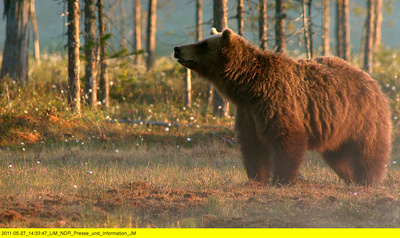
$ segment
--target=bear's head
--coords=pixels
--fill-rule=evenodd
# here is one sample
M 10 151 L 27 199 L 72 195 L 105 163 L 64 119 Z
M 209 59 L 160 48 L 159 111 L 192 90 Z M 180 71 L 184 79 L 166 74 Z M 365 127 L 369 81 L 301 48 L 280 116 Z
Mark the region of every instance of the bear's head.
M 211 36 L 193 44 L 179 46 L 174 48 L 174 57 L 177 58 L 179 63 L 184 66 L 204 76 L 209 76 L 213 74 L 215 70 L 221 70 L 222 66 L 226 63 L 227 58 L 227 51 L 232 51 L 232 42 L 238 37 L 231 29 L 227 29 L 220 33 L 213 27 L 211 30 Z

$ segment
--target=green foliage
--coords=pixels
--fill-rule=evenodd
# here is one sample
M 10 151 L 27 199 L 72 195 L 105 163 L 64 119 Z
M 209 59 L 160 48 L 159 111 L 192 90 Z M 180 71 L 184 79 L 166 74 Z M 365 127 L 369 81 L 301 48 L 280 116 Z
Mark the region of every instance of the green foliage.
M 213 117 L 212 113 L 208 110 L 206 94 L 207 94 L 207 85 L 204 80 L 198 79 L 193 73 L 192 88 L 192 107 L 186 107 L 184 100 L 184 80 L 186 73 L 186 69 L 166 58 L 159 60 L 153 70 L 147 71 L 139 67 L 132 66 L 132 61 L 124 60 L 112 61 L 109 72 L 112 77 L 112 86 L 110 92 L 114 105 L 110 116 L 114 118 L 136 119 L 143 120 L 152 120 L 175 123 L 189 124 L 208 124 L 223 123 L 231 121 L 230 119 L 222 119 Z
M 385 0 L 384 2 L 383 0 L 384 13 L 391 15 L 393 14 L 395 8 L 394 8 L 393 4 L 393 0 Z
M 133 66 L 133 60 L 128 57 L 108 59 L 109 69 L 111 106 L 108 111 L 104 110 L 100 104 L 95 111 L 85 104 L 85 95 L 82 95 L 83 110 L 80 119 L 71 113 L 67 101 L 68 86 L 67 82 L 66 59 L 57 54 L 53 55 L 43 55 L 42 62 L 38 66 L 33 60 L 30 65 L 32 66 L 29 83 L 24 86 L 19 85 L 9 79 L 2 79 L 0 101 L 0 134 L 0 147 L 18 145 L 22 142 L 27 143 L 37 143 L 44 140 L 51 140 L 55 142 L 62 141 L 73 135 L 79 139 L 92 136 L 96 130 L 106 134 L 110 126 L 105 121 L 110 118 L 123 119 L 148 120 L 164 122 L 177 123 L 183 126 L 189 123 L 195 130 L 200 130 L 203 125 L 231 125 L 232 120 L 228 118 L 216 118 L 208 111 L 206 96 L 207 85 L 203 80 L 193 79 L 193 107 L 186 107 L 184 103 L 184 77 L 187 70 L 166 58 L 158 60 L 154 70 L 147 71 L 142 67 Z M 81 85 L 84 89 L 84 62 L 82 62 L 81 73 Z M 165 130 L 165 128 L 147 128 L 144 132 L 160 130 Z M 115 134 L 111 129 L 110 134 Z
M 87 40 L 86 41 L 86 42 L 83 47 L 83 50 L 90 50 L 94 49 L 95 46 L 96 48 L 96 44 L 97 45 L 95 41 L 91 39 Z
M 126 56 L 128 53 L 128 49 L 126 48 L 125 48 L 121 49 L 122 50 L 116 52 L 112 54 L 109 58 L 118 58 L 124 56 Z
M 375 58 L 375 63 L 372 76 L 379 82 L 384 93 L 388 96 L 392 115 L 393 131 L 393 140 L 397 143 L 400 139 L 400 99 L 400 74 L 399 76 L 400 68 L 400 52 L 397 50 L 389 49 L 385 48 L 381 48 L 379 52 L 376 53 Z
M 100 38 L 100 44 L 106 44 L 108 40 L 110 40 L 112 36 L 112 35 L 113 34 L 109 33 L 101 37 Z

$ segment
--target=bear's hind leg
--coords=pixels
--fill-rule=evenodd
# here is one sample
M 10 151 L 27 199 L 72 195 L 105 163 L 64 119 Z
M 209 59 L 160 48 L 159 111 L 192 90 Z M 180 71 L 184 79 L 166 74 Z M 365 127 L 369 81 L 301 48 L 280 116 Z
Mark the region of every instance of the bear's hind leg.
M 351 163 L 351 158 L 352 156 L 349 149 L 344 149 L 340 148 L 340 149 L 333 151 L 326 151 L 322 153 L 322 155 L 324 159 L 330 167 L 337 175 L 347 183 L 351 183 L 353 176 L 353 171 Z
M 385 166 L 389 158 L 390 144 L 380 143 L 383 145 L 373 145 L 366 143 L 347 142 L 346 144 L 342 145 L 340 149 L 333 151 L 329 151 L 322 154 L 325 160 L 332 169 L 348 184 L 352 182 L 358 185 L 362 185 L 366 186 L 381 182 L 385 172 Z
M 383 179 L 386 170 L 386 166 L 389 160 L 390 154 L 390 145 L 380 146 L 372 145 L 367 147 L 364 145 L 357 147 L 357 152 L 354 158 L 354 168 L 353 166 L 354 179 L 353 179 L 356 184 L 361 185 L 368 186 L 381 183 Z

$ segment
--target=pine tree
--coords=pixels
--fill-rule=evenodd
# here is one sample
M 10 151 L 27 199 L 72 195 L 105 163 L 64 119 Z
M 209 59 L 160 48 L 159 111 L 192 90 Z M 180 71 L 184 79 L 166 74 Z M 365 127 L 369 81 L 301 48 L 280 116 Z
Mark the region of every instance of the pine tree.
M 0 74 L 0 80 L 7 75 L 21 84 L 27 83 L 28 77 L 29 33 L 30 5 L 29 1 L 19 0 L 4 0 L 4 15 L 7 19 L 6 26 L 6 38 L 4 46 L 2 66 Z
M 372 57 L 373 37 L 373 29 L 374 9 L 373 0 L 367 0 L 367 14 L 365 27 L 366 27 L 364 51 L 364 60 L 363 67 L 366 72 L 371 73 L 372 71 Z
M 323 32 L 322 36 L 323 52 L 323 56 L 327 56 L 330 55 L 330 13 L 329 15 L 330 9 L 330 0 L 323 0 Z
M 228 27 L 228 15 L 227 0 L 214 0 L 213 10 L 214 16 L 214 27 L 218 30 L 216 31 L 221 31 Z M 213 104 L 214 104 L 213 108 L 213 112 L 215 116 L 221 117 L 225 116 L 229 116 L 229 102 L 225 99 L 214 89 L 213 94 Z
M 285 1 L 283 0 L 276 0 L 275 9 L 275 31 L 276 51 L 278 52 L 285 53 L 286 51 L 286 43 L 285 22 L 286 17 L 285 8 Z
M 71 108 L 76 114 L 80 115 L 81 109 L 80 81 L 80 56 L 79 51 L 80 45 L 79 32 L 80 34 L 79 25 L 79 0 L 68 0 L 68 56 L 68 101 Z
M 156 37 L 156 30 L 157 4 L 157 0 L 149 0 L 148 11 L 148 15 L 147 36 L 147 59 L 146 64 L 147 70 L 151 69 L 154 65 L 155 61 L 155 57 Z
M 142 55 L 138 53 L 142 50 L 142 37 L 141 30 L 141 4 L 140 0 L 135 0 L 134 5 L 134 37 L 135 51 L 139 54 L 136 54 L 135 59 L 135 65 L 140 65 L 142 62 Z
M 95 5 L 94 0 L 86 0 L 85 3 L 85 47 L 84 45 L 86 59 L 85 72 L 85 96 L 88 104 L 94 108 L 97 104 L 97 83 L 96 76 L 97 78 L 96 67 L 96 20 Z
M 267 43 L 267 0 L 260 0 L 259 3 L 259 36 L 260 48 L 265 50 L 266 49 L 268 48 Z
M 99 20 L 98 24 L 100 41 L 99 40 L 100 54 L 100 95 L 102 104 L 104 105 L 106 109 L 109 108 L 109 80 L 107 72 L 107 67 L 106 58 L 107 54 L 106 45 L 109 34 L 108 36 L 106 33 L 105 16 L 103 0 L 97 0 L 98 16 Z

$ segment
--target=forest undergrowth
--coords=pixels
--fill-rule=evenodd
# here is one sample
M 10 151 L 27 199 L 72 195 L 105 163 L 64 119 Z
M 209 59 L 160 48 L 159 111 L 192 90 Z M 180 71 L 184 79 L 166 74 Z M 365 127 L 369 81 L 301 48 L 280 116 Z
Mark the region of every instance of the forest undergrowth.
M 233 108 L 230 118 L 219 118 L 212 115 L 207 102 L 207 83 L 193 76 L 193 102 L 191 107 L 184 105 L 184 79 L 186 70 L 168 58 L 161 58 L 150 72 L 134 66 L 129 59 L 110 59 L 109 73 L 111 82 L 111 106 L 106 110 L 100 103 L 95 110 L 84 104 L 82 114 L 78 116 L 71 112 L 67 100 L 66 60 L 58 54 L 44 56 L 40 65 L 32 61 L 28 84 L 21 86 L 9 79 L 1 81 L 0 111 L 0 227 L 400 227 L 400 177 L 399 130 L 398 119 L 400 110 L 399 77 L 400 68 L 398 52 L 384 49 L 377 57 L 379 64 L 375 64 L 373 75 L 390 99 L 394 132 L 392 158 L 387 167 L 387 175 L 382 185 L 371 188 L 346 185 L 326 166 L 317 154 L 309 153 L 301 172 L 302 176 L 293 186 L 279 187 L 250 183 L 247 178 L 233 136 Z M 120 123 L 117 119 L 164 122 L 164 126 L 129 123 Z

